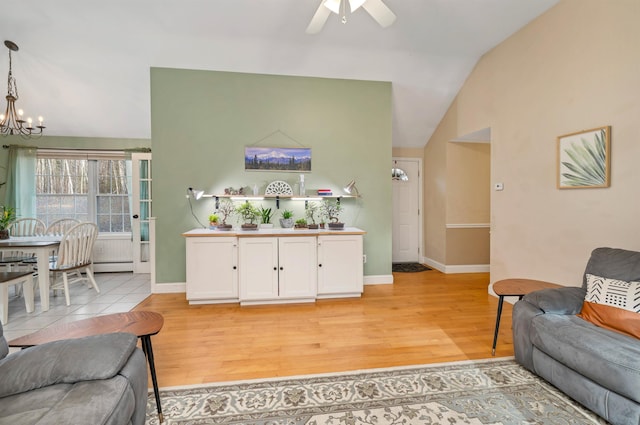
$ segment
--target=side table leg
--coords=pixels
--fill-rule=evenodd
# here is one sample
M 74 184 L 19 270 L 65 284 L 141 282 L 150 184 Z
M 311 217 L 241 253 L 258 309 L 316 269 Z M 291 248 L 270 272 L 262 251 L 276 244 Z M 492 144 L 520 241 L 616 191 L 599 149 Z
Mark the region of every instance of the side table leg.
M 149 335 L 141 337 L 142 347 L 148 361 L 151 374 L 154 392 L 157 408 L 159 420 L 162 424 L 164 418 L 163 417 L 158 387 L 153 354 L 151 342 Z
M 497 341 L 500 322 L 502 309 L 503 306 L 504 296 L 500 294 L 499 299 L 497 313 L 495 329 L 494 334 L 494 336 L 492 348 L 492 355 L 495 356 L 495 353 Z

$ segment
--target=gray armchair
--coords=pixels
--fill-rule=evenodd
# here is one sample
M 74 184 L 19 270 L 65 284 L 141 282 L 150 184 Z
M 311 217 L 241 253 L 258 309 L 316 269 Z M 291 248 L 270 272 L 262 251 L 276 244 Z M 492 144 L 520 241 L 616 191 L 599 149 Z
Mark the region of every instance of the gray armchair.
M 109 425 L 122 424 L 141 425 L 145 423 L 146 406 L 148 394 L 146 360 L 141 350 L 136 347 L 137 339 L 135 335 L 123 333 L 107 334 L 77 339 L 63 340 L 29 348 L 9 355 L 8 346 L 0 324 L 0 424 L 38 424 L 100 424 Z

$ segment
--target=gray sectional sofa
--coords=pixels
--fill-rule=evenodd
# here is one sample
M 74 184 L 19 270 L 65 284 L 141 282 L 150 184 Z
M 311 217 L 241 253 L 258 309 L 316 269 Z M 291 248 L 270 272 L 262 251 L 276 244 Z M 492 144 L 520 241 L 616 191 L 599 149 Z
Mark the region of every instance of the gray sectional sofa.
M 85 338 L 64 340 L 33 347 L 10 354 L 0 324 L 0 424 L 21 425 L 69 424 L 114 425 L 118 424 L 141 425 L 145 422 L 147 395 L 147 367 L 143 352 L 136 347 L 137 339 L 135 335 L 123 333 L 99 335 Z
M 593 251 L 586 268 L 582 286 L 542 290 L 528 294 L 513 306 L 513 329 L 515 358 L 521 365 L 540 376 L 577 401 L 614 425 L 640 425 L 640 339 L 593 325 L 579 317 L 586 292 L 586 275 L 590 274 L 629 282 L 640 281 L 640 252 L 608 248 L 598 248 Z

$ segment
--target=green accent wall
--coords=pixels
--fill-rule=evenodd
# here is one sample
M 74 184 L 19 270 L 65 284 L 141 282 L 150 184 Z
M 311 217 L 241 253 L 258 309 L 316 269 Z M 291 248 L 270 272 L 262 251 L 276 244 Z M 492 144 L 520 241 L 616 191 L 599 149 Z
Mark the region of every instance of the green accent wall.
M 366 230 L 364 249 L 367 258 L 365 276 L 391 275 L 391 237 L 392 199 L 390 174 L 392 119 L 391 82 L 380 82 L 157 68 L 151 68 L 151 118 L 153 161 L 153 214 L 156 218 L 156 282 L 161 283 L 185 282 L 185 242 L 181 233 L 200 226 L 191 214 L 189 203 L 186 197 L 188 186 L 203 190 L 207 193 L 222 193 L 226 187 L 251 188 L 256 184 L 262 194 L 268 182 L 283 180 L 295 187 L 299 180 L 299 173 L 244 171 L 244 146 L 307 147 L 312 149 L 312 171 L 305 174 L 305 184 L 308 196 L 320 188 L 331 188 L 335 194 L 342 193 L 341 188 L 353 178 L 363 198 L 343 200 L 344 210 L 340 218 L 349 226 L 355 226 Z M 213 198 L 192 201 L 194 215 L 206 226 L 208 214 L 215 210 Z M 296 218 L 304 217 L 304 201 L 282 200 L 273 220 L 275 224 L 284 208 L 293 210 Z M 256 201 L 256 206 L 275 207 L 275 200 Z

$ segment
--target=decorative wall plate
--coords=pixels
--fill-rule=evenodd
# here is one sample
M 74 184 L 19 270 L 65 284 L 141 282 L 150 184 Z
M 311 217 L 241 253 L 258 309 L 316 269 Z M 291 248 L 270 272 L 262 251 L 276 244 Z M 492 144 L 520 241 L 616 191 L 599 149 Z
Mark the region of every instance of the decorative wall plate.
M 274 181 L 267 185 L 265 191 L 265 195 L 293 195 L 292 187 L 288 183 L 284 181 Z

